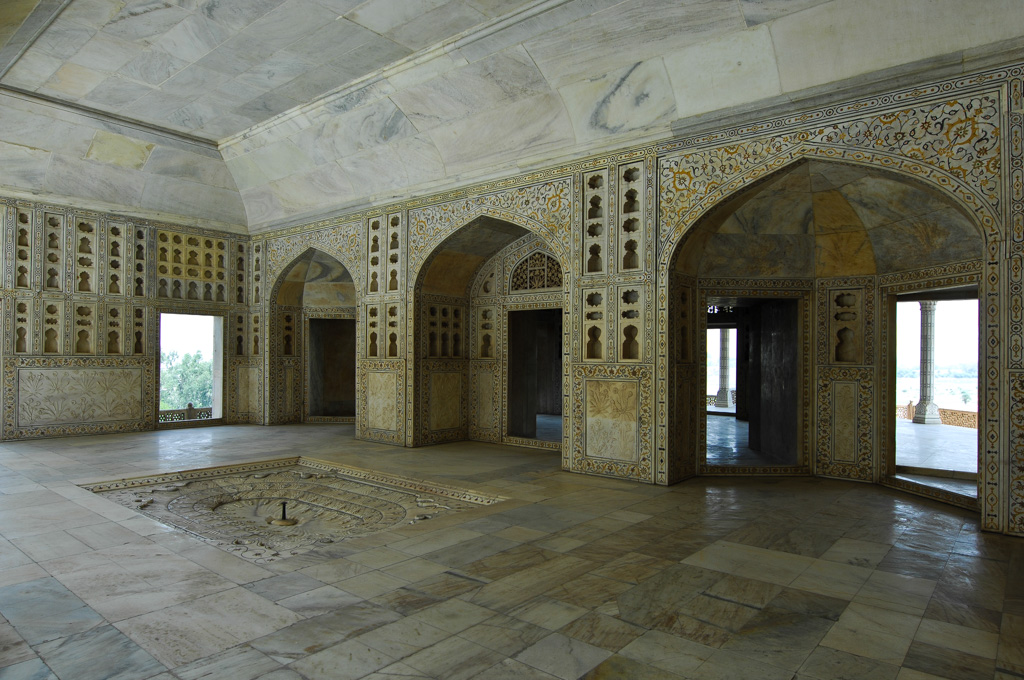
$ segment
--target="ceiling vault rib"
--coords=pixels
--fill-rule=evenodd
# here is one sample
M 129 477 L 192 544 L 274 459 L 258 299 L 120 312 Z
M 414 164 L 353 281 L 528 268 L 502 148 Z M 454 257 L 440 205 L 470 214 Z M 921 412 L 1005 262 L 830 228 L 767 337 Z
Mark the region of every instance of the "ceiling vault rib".
M 18 97 L 35 103 L 51 106 L 107 123 L 111 123 L 128 127 L 143 132 L 202 147 L 219 155 L 218 145 L 215 141 L 181 132 L 172 130 L 90 107 L 9 85 L 0 83 L 0 93 Z
M 39 38 L 71 3 L 74 0 L 60 0 L 60 4 L 52 13 L 34 32 L 17 52 L 8 58 L 4 55 L 6 48 L 11 46 L 22 31 L 32 14 L 28 16 L 8 43 L 0 48 L 0 80 L 4 77 L 8 72 L 35 43 Z

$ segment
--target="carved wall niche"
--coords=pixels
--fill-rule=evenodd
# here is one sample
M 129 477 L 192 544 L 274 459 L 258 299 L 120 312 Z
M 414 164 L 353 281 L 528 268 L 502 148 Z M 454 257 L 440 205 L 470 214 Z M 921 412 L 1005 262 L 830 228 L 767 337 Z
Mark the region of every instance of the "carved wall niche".
M 607 331 L 610 325 L 609 316 L 606 311 L 607 305 L 606 297 L 608 292 L 606 288 L 589 288 L 582 291 L 583 326 L 584 334 L 582 345 L 583 354 L 582 360 L 588 362 L 597 362 L 608 361 L 614 354 L 614 348 L 608 346 L 610 337 L 615 336 Z
M 617 168 L 617 180 L 618 200 L 615 205 L 618 214 L 616 234 L 617 240 L 617 255 L 614 262 L 616 272 L 626 274 L 649 269 L 646 256 L 647 226 L 647 198 L 651 193 L 647 187 L 646 175 L 647 167 L 641 158 L 638 162 L 621 164 Z
M 591 173 L 584 173 L 583 184 L 584 188 L 582 208 L 583 213 L 582 218 L 584 229 L 582 240 L 582 271 L 584 276 L 604 275 L 609 271 L 606 262 L 609 258 L 608 235 L 608 215 L 609 207 L 607 198 L 608 178 L 608 169 L 602 169 Z
M 164 229 L 156 232 L 156 266 L 158 278 L 157 297 L 213 302 L 227 302 L 229 298 L 231 259 L 230 241 L 220 238 L 214 238 L 197 233 L 173 231 Z
M 32 298 L 16 298 L 13 305 L 14 317 L 14 323 L 10 325 L 14 332 L 11 338 L 8 342 L 12 343 L 8 351 L 13 351 L 14 354 L 39 354 L 36 339 L 37 333 L 36 329 L 39 316 L 36 311 L 36 300 Z
M 44 211 L 42 215 L 43 233 L 43 256 L 42 273 L 43 287 L 45 291 L 59 292 L 65 290 L 65 268 L 68 236 L 66 234 L 66 216 L 62 213 Z M 24 236 L 19 229 L 19 244 Z
M 14 209 L 14 225 L 7 237 L 13 241 L 13 247 L 9 252 L 14 256 L 6 258 L 10 263 L 7 268 L 10 278 L 10 286 L 16 289 L 31 289 L 35 287 L 33 283 L 35 266 L 34 254 L 37 229 L 36 225 L 37 217 L 30 204 L 18 203 Z M 63 214 L 58 222 L 58 227 L 62 227 Z

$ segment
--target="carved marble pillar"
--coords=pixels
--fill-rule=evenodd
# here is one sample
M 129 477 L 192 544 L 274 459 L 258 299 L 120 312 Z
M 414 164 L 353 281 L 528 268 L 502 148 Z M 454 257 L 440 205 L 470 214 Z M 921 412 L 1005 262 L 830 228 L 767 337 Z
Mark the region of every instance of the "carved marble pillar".
M 730 407 L 730 392 L 729 388 L 730 374 L 729 367 L 730 345 L 730 329 L 723 327 L 720 331 L 720 359 L 719 386 L 714 404 L 715 407 Z
M 941 420 L 938 408 L 933 399 L 934 357 L 934 335 L 935 301 L 921 301 L 920 370 L 920 401 L 916 407 L 913 422 L 919 424 L 940 424 Z

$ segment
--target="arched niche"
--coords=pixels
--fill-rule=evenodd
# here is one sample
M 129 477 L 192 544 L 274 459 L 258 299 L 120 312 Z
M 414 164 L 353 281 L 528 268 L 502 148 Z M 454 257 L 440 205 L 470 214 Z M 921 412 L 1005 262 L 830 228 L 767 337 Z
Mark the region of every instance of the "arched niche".
M 505 312 L 491 304 L 473 305 L 481 287 L 497 294 L 506 290 L 503 280 L 507 272 L 485 282 L 481 280 L 481 272 L 493 272 L 497 256 L 520 243 L 528 243 L 553 263 L 552 270 L 560 264 L 543 239 L 524 226 L 487 215 L 479 215 L 452 233 L 429 253 L 416 275 L 414 289 L 414 356 L 416 381 L 415 440 L 417 444 L 466 439 L 501 441 L 503 431 L 500 391 L 505 379 L 501 352 L 504 344 L 498 330 L 505 325 L 496 316 Z M 562 295 L 559 287 L 552 307 L 562 308 Z M 546 447 L 556 446 L 555 442 L 547 442 Z
M 269 351 L 272 422 L 354 422 L 357 405 L 356 372 L 357 331 L 356 327 L 357 293 L 351 274 L 345 266 L 329 254 L 311 247 L 298 256 L 282 271 L 272 293 L 270 309 L 272 342 Z
M 886 285 L 894 281 L 942 279 L 943 273 L 978 266 L 985 253 L 985 238 L 976 221 L 951 195 L 914 179 L 880 168 L 812 159 L 795 162 L 730 195 L 711 208 L 682 235 L 668 260 L 669 417 L 667 442 L 683 475 L 738 473 L 820 474 L 869 481 L 884 481 L 886 452 L 891 438 L 888 423 L 891 354 Z M 736 348 L 748 366 L 737 365 L 737 417 L 760 418 L 761 440 L 784 441 L 796 454 L 787 460 L 746 460 L 720 465 L 706 457 L 708 434 L 707 398 L 719 385 L 708 385 L 706 329 L 711 325 L 731 326 L 739 336 Z M 709 315 L 711 306 L 728 310 L 732 317 Z M 765 388 L 765 384 L 786 385 L 788 394 Z M 749 354 L 756 351 L 756 359 L 775 362 L 768 371 Z M 765 349 L 771 334 L 782 340 L 773 348 Z M 785 329 L 770 325 L 785 317 Z M 772 429 L 782 423 L 789 432 Z M 764 334 L 756 343 L 751 334 Z

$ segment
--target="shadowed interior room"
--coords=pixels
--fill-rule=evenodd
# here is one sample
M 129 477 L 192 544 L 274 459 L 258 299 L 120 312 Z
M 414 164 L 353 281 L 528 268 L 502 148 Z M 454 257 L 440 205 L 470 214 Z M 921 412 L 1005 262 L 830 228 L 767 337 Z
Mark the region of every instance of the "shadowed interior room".
M 0 6 L 0 364 L 0 678 L 43 680 L 597 679 L 993 679 L 1024 677 L 1024 16 L 1014 0 L 790 0 L 259 0 L 13 0 Z

